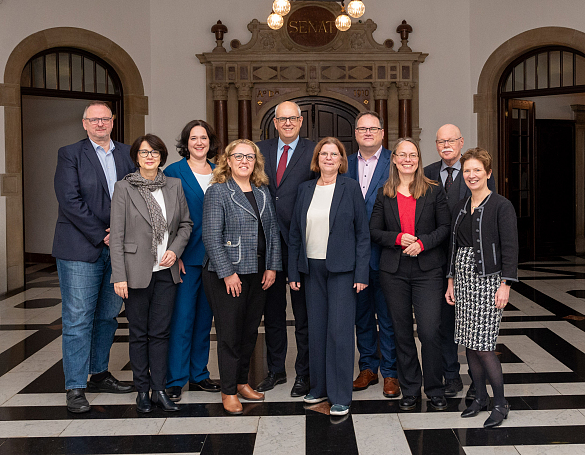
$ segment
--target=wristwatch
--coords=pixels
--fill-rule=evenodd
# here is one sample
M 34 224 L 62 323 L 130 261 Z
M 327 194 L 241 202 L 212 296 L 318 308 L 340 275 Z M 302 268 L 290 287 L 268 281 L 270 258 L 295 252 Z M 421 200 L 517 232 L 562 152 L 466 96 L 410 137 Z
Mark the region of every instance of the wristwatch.
M 501 280 L 501 283 L 510 287 L 511 287 L 511 283 L 508 283 L 507 280 L 503 279 L 505 280 Z

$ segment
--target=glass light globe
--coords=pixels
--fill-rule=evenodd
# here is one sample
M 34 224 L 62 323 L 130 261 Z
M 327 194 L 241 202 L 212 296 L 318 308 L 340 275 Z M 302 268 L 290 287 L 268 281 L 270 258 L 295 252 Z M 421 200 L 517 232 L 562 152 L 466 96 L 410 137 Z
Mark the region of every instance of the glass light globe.
M 360 0 L 352 0 L 348 5 L 347 9 L 347 13 L 352 17 L 354 18 L 358 18 L 362 16 L 363 15 L 365 11 L 365 7 L 364 3 Z
M 284 16 L 290 12 L 291 6 L 289 0 L 274 0 L 272 7 L 274 12 L 275 13 L 281 16 Z
M 336 17 L 335 24 L 336 28 L 341 31 L 347 31 L 351 26 L 351 20 L 347 14 L 345 14 L 345 12 L 343 8 L 342 7 L 342 11 L 340 15 Z
M 267 23 L 270 28 L 274 30 L 278 30 L 282 27 L 284 22 L 283 18 L 279 15 L 273 12 L 274 13 L 271 13 L 267 19 Z

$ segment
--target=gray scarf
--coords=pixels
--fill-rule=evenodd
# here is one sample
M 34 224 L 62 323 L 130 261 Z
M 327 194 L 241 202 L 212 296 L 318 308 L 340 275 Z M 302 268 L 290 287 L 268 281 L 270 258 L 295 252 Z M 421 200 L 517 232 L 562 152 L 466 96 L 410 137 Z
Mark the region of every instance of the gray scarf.
M 128 174 L 123 178 L 130 184 L 135 187 L 143 198 L 146 204 L 150 218 L 153 234 L 152 238 L 151 251 L 154 256 L 155 264 L 157 260 L 157 245 L 162 244 L 167 226 L 161 207 L 151 193 L 165 186 L 166 184 L 166 178 L 162 171 L 158 168 L 158 173 L 154 181 L 146 179 L 140 174 L 139 170 L 133 173 Z

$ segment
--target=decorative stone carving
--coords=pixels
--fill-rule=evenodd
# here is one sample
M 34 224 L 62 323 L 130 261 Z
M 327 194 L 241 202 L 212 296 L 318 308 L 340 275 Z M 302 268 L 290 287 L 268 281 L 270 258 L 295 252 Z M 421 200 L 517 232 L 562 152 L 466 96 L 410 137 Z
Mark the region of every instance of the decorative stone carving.
M 318 82 L 314 81 L 311 81 L 307 83 L 307 94 L 311 96 L 315 96 L 319 94 L 320 90 L 320 87 Z
M 213 99 L 216 100 L 227 100 L 228 98 L 228 94 L 229 84 L 225 83 L 212 83 L 208 85 L 210 86 L 210 87 L 213 91 Z
M 363 33 L 355 33 L 357 34 L 353 34 L 350 38 L 350 45 L 352 49 L 357 50 L 362 49 L 365 43 L 365 37 Z
M 388 91 L 390 84 L 391 83 L 385 82 L 373 82 L 372 84 L 374 96 L 374 99 L 388 99 L 389 94 Z
M 411 100 L 413 97 L 413 89 L 416 85 L 412 82 L 399 82 L 397 83 L 398 93 L 398 98 L 399 100 L 406 99 Z
M 234 85 L 237 88 L 238 92 L 238 100 L 251 100 L 252 98 L 252 91 L 254 86 L 252 83 L 246 82 L 240 82 Z
M 223 46 L 223 35 L 229 31 L 226 26 L 222 24 L 221 20 L 218 20 L 216 24 L 211 27 L 211 32 L 215 34 L 216 40 L 216 48 L 212 52 L 226 52 L 226 50 Z

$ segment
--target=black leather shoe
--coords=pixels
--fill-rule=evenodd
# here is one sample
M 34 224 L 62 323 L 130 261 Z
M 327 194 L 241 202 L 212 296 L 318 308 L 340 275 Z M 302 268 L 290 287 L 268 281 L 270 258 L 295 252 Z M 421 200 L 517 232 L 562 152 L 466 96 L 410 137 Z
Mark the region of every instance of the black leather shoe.
M 88 401 L 85 396 L 85 389 L 80 388 L 76 389 L 67 390 L 66 394 L 67 408 L 70 412 L 77 413 L 84 413 L 90 411 L 90 406 Z
M 279 373 L 275 373 L 269 372 L 266 378 L 257 386 L 256 390 L 259 392 L 264 392 L 272 389 L 276 386 L 274 385 L 283 384 L 287 382 L 286 372 Z
M 444 392 L 444 396 L 447 397 L 452 397 L 456 396 L 459 391 L 463 390 L 463 384 L 460 377 L 459 378 L 451 379 L 446 379 L 445 381 Z
M 417 403 L 420 401 L 420 396 L 404 396 L 400 399 L 399 404 L 399 408 L 404 411 L 411 410 L 415 408 Z
M 469 417 L 473 417 L 479 414 L 479 412 L 488 410 L 489 397 L 485 398 L 487 399 L 482 400 L 474 399 L 470 406 L 469 406 L 461 413 L 461 417 L 465 418 Z
M 151 403 L 165 411 L 177 411 L 181 408 L 179 406 L 172 402 L 166 394 L 164 390 L 156 391 L 153 390 L 151 396 Z
M 432 396 L 430 399 L 429 404 L 432 408 L 439 411 L 446 410 L 447 408 L 447 402 L 445 397 L 443 396 Z
M 506 405 L 502 406 L 503 405 L 495 405 L 492 410 L 490 417 L 484 422 L 484 428 L 490 428 L 499 426 L 507 417 L 509 413 L 510 407 L 506 401 Z
M 291 390 L 291 397 L 302 397 L 308 394 L 310 390 L 310 381 L 308 376 L 296 376 L 294 384 Z
M 138 392 L 136 400 L 137 408 L 136 408 L 138 412 L 144 413 L 148 413 L 152 411 L 152 405 L 149 397 L 149 393 L 147 392 Z
M 135 390 L 133 385 L 124 383 L 119 381 L 108 372 L 108 376 L 99 382 L 91 380 L 87 382 L 87 391 L 95 393 L 97 392 L 112 393 L 120 394 L 133 392 Z
M 166 393 L 170 400 L 174 402 L 177 402 L 181 400 L 182 396 L 182 387 L 176 386 L 172 386 L 166 389 Z
M 472 400 L 476 398 L 476 388 L 474 382 L 472 381 L 466 393 L 466 400 Z
M 193 391 L 220 392 L 221 388 L 218 382 L 207 378 L 199 382 L 189 382 L 189 391 Z

